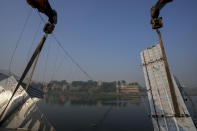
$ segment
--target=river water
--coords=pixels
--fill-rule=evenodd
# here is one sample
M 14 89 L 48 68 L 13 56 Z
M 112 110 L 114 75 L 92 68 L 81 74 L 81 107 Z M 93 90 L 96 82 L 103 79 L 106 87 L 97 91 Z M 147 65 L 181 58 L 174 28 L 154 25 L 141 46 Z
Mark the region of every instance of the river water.
M 43 100 L 38 103 L 39 108 L 45 115 L 49 121 L 50 121 L 57 131 L 132 131 L 130 130 L 137 131 L 152 131 L 153 127 L 149 113 L 150 112 L 148 103 L 146 97 L 139 97 L 141 96 L 131 98 L 128 100 L 119 100 L 103 101 L 99 101 L 83 100 L 83 98 L 71 97 L 72 98 L 59 96 L 58 98 L 51 96 L 53 97 Z M 188 101 L 187 105 L 192 116 L 194 116 L 192 110 L 191 105 Z M 197 96 L 192 96 L 193 101 L 197 109 Z

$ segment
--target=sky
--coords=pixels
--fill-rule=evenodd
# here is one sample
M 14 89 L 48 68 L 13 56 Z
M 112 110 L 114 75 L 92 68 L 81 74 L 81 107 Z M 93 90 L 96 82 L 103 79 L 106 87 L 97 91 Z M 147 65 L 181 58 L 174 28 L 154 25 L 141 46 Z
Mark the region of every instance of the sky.
M 136 81 L 144 86 L 144 76 L 141 64 L 140 52 L 148 47 L 158 43 L 157 35 L 150 23 L 150 9 L 156 2 L 156 0 L 49 0 L 52 7 L 58 12 L 58 23 L 55 28 L 54 34 L 64 47 L 70 54 L 91 76 L 94 80 L 113 81 L 117 80 Z M 164 26 L 161 31 L 166 52 L 171 72 L 178 78 L 183 85 L 190 87 L 197 87 L 197 55 L 196 51 L 197 47 L 197 17 L 195 14 L 197 11 L 197 0 L 175 0 L 169 4 L 160 12 L 163 19 Z M 42 30 L 44 25 L 37 11 L 32 9 L 26 2 L 26 0 L 0 0 L 0 59 L 0 70 L 9 70 L 9 66 L 10 60 L 20 34 L 24 27 L 24 31 L 14 55 L 12 64 L 11 71 L 18 75 L 21 75 L 32 53 L 44 34 Z M 62 51 L 58 46 L 53 37 L 49 35 L 38 62 L 33 79 L 37 81 L 48 81 L 52 79 L 65 79 L 69 81 L 76 80 L 86 80 L 88 79 L 77 67 Z M 41 15 L 46 22 L 48 17 Z

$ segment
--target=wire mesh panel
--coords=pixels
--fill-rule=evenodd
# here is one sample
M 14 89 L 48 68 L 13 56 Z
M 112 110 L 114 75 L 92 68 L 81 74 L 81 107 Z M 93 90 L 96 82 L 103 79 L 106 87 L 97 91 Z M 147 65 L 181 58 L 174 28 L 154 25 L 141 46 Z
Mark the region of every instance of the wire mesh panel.
M 35 98 L 33 99 L 29 97 L 29 96 L 23 88 L 24 87 L 20 86 L 10 103 L 1 120 L 0 119 L 1 125 L 0 130 L 31 130 L 35 131 L 39 130 L 44 131 L 53 131 L 55 130 L 53 126 L 51 124 L 40 111 L 37 106 L 35 101 L 39 100 Z M 6 106 L 15 88 L 18 83 L 15 78 L 12 76 L 5 79 L 3 79 L 0 83 L 0 113 L 1 115 Z
M 148 96 L 149 101 L 151 110 L 151 114 L 154 127 L 155 130 L 170 131 L 174 131 L 179 130 L 177 131 L 186 130 L 196 130 L 195 126 L 192 120 L 186 107 L 180 92 L 176 83 L 173 77 L 172 78 L 176 96 L 177 97 L 178 107 L 180 111 L 181 115 L 179 116 L 175 116 L 174 106 L 172 101 L 172 97 L 170 91 L 167 75 L 161 50 L 159 43 L 141 52 L 141 56 L 146 84 Z

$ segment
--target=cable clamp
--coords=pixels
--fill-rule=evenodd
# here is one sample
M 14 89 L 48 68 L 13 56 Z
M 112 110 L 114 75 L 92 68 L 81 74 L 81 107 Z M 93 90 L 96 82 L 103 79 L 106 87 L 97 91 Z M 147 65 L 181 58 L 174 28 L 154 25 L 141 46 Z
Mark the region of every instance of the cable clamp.
M 55 27 L 54 24 L 46 23 L 43 30 L 46 34 L 51 34 L 53 31 Z

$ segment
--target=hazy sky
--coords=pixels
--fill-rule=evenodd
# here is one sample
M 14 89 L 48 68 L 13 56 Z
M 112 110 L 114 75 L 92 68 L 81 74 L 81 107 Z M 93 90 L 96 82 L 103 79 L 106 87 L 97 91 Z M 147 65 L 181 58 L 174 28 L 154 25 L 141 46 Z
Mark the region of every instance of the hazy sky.
M 144 77 L 141 65 L 140 52 L 146 48 L 158 42 L 157 35 L 155 31 L 151 29 L 150 18 L 150 7 L 155 4 L 157 0 L 50 0 L 52 7 L 56 9 L 58 13 L 58 23 L 55 29 L 54 33 L 61 42 L 65 48 L 95 80 L 104 80 L 109 81 L 118 80 L 137 81 L 144 85 Z M 189 86 L 197 86 L 197 52 L 197 15 L 196 0 L 175 0 L 166 6 L 161 12 L 163 19 L 164 26 L 161 30 L 171 71 L 178 77 L 182 84 Z M 43 35 L 42 29 L 44 24 L 40 24 L 41 20 L 37 12 L 27 5 L 26 0 L 0 0 L 0 69 L 7 70 L 10 61 L 11 55 L 24 25 L 28 15 L 31 15 L 25 28 L 24 33 L 15 54 L 12 66 L 12 72 L 20 75 L 24 69 L 28 59 Z M 87 78 L 70 60 L 69 58 L 64 56 L 62 50 L 57 45 L 53 37 L 49 36 L 47 40 L 37 66 L 34 77 L 35 80 L 65 79 L 70 80 L 86 80 Z M 33 41 L 34 33 L 36 39 Z M 42 15 L 46 21 L 48 19 Z

